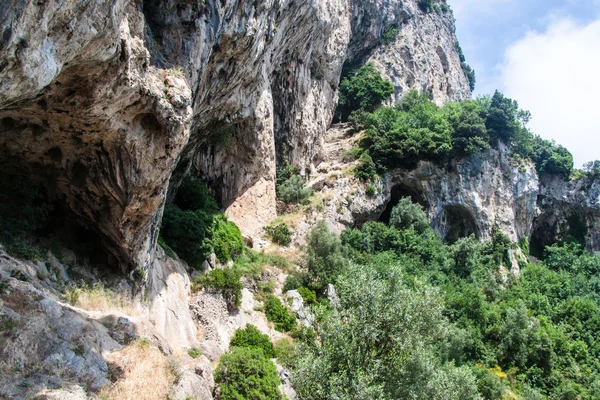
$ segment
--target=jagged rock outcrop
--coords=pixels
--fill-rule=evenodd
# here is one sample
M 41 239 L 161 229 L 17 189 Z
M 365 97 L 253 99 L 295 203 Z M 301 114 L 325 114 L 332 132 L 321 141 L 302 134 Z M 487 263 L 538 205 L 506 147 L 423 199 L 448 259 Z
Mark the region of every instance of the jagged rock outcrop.
M 94 229 L 103 245 L 124 271 L 150 267 L 169 178 L 179 160 L 174 189 L 180 176 L 191 169 L 209 181 L 231 217 L 247 232 L 255 233 L 275 216 L 275 156 L 304 168 L 310 166 L 333 115 L 342 67 L 347 57 L 354 63 L 373 59 L 398 85 L 398 95 L 408 87 L 431 91 L 438 101 L 467 96 L 468 85 L 456 65 L 454 28 L 450 14 L 423 13 L 413 0 L 380 1 L 310 0 L 303 1 L 273 0 L 252 3 L 239 1 L 111 0 L 106 2 L 52 1 L 39 3 L 11 0 L 0 12 L 0 158 L 4 166 L 25 169 L 48 185 L 51 195 L 66 208 L 70 221 Z M 401 30 L 394 44 L 381 49 L 381 37 L 391 25 Z
M 569 181 L 556 176 L 541 177 L 540 192 L 537 200 L 539 212 L 533 222 L 531 241 L 530 246 L 532 254 L 540 257 L 545 246 L 552 244 L 558 240 L 566 240 L 573 239 L 586 244 L 588 251 L 600 251 L 600 182 L 596 179 L 585 178 Z
M 348 58 L 348 65 L 358 65 L 371 61 L 385 78 L 391 81 L 395 88 L 394 101 L 398 101 L 409 89 L 417 89 L 422 92 L 428 92 L 434 102 L 441 104 L 449 100 L 457 101 L 469 99 L 471 95 L 468 80 L 462 68 L 458 50 L 458 42 L 455 32 L 454 18 L 451 10 L 442 3 L 439 13 L 434 11 L 424 12 L 419 7 L 416 1 L 396 1 L 374 0 L 367 1 L 355 0 L 352 18 L 352 39 L 349 47 Z
M 585 244 L 589 251 L 599 251 L 600 211 L 600 182 L 586 178 L 569 182 L 561 176 L 539 176 L 532 164 L 512 159 L 509 148 L 500 142 L 498 148 L 465 158 L 452 161 L 450 165 L 443 167 L 423 160 L 412 170 L 400 169 L 390 170 L 371 185 L 375 193 L 368 194 L 366 185 L 351 175 L 353 162 L 348 162 L 347 151 L 353 148 L 359 139 L 348 125 L 332 126 L 317 168 L 317 174 L 309 185 L 321 192 L 322 202 L 319 210 L 310 210 L 296 226 L 299 244 L 312 224 L 319 219 L 325 219 L 333 230 L 340 232 L 347 227 L 359 225 L 372 220 L 388 221 L 392 209 L 401 197 L 408 197 L 423 206 L 429 217 L 431 225 L 449 243 L 472 234 L 482 241 L 490 240 L 493 228 L 497 227 L 514 242 L 524 240 L 531 241 L 532 254 L 539 256 L 546 245 L 572 237 Z
M 148 51 L 144 46 L 144 20 L 137 3 L 125 1 L 83 2 L 73 0 L 38 3 L 15 1 L 4 5 L 0 21 L 1 40 L 0 45 L 0 157 L 4 168 L 20 168 L 30 170 L 30 175 L 44 181 L 53 195 L 67 208 L 79 224 L 97 231 L 104 246 L 125 271 L 150 265 L 168 181 L 177 158 L 188 138 L 191 115 L 191 93 L 183 77 L 151 67 Z

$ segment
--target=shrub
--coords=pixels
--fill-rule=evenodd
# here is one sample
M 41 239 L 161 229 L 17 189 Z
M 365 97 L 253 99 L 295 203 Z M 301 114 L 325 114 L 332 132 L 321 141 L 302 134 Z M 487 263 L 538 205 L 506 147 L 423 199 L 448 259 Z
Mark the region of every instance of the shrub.
M 238 257 L 242 252 L 244 246 L 244 242 L 239 229 L 235 223 L 228 221 L 224 214 L 220 214 L 214 218 L 210 234 L 214 252 L 219 262 L 225 263 Z
M 175 205 L 171 204 L 165 207 L 161 228 L 161 235 L 164 239 L 165 243 L 173 250 L 193 268 L 199 269 L 210 253 L 212 249 L 207 236 L 212 223 L 212 216 L 201 210 L 194 211 L 190 210 L 184 211 Z
M 308 236 L 307 241 L 308 247 L 306 259 L 306 264 L 310 281 L 310 286 L 317 290 L 323 290 L 329 283 L 334 283 L 336 278 L 347 265 L 347 261 L 344 257 L 342 244 L 340 238 L 329 231 L 326 224 L 321 220 L 311 231 Z
M 418 233 L 422 233 L 429 228 L 429 223 L 428 218 L 421 205 L 413 203 L 410 198 L 406 197 L 401 199 L 398 203 L 392 210 L 389 225 L 399 230 L 412 228 Z
M 399 104 L 394 108 L 381 108 L 377 110 L 368 117 L 365 123 L 369 145 L 369 153 L 379 170 L 399 167 L 414 168 L 420 160 L 427 160 L 439 163 L 446 162 L 452 148 L 452 127 L 446 116 L 445 111 L 429 101 L 427 94 L 419 94 L 414 90 L 407 93 Z
M 261 333 L 255 325 L 248 324 L 244 329 L 237 329 L 234 335 L 230 342 L 230 347 L 244 347 L 260 349 L 266 358 L 271 358 L 275 357 L 275 350 L 273 345 L 270 340 L 268 335 Z
M 316 302 L 316 293 L 312 290 L 305 287 L 299 287 L 297 290 L 298 292 L 306 303 L 311 304 L 315 304 Z
M 290 290 L 296 290 L 303 286 L 308 282 L 307 275 L 303 273 L 297 272 L 296 271 L 289 274 L 286 279 L 284 284 L 283 291 L 286 292 Z
M 373 185 L 369 184 L 366 187 L 366 195 L 369 197 L 375 197 L 377 193 L 376 189 Z
M 343 78 L 340 84 L 339 95 L 339 101 L 337 111 L 338 118 L 342 121 L 346 121 L 351 112 L 357 110 L 362 109 L 368 112 L 375 110 L 384 100 L 394 93 L 394 88 L 391 82 L 385 81 L 372 63 L 368 63 L 349 76 Z
M 280 380 L 275 365 L 265 358 L 262 349 L 242 347 L 233 347 L 229 353 L 223 355 L 220 360 L 219 365 L 215 372 L 215 383 L 219 385 L 221 400 L 228 400 L 253 399 L 272 400 L 282 400 L 282 396 L 278 388 L 280 384 Z
M 191 211 L 202 210 L 208 214 L 215 214 L 219 212 L 219 206 L 204 183 L 198 178 L 188 175 L 183 180 L 178 190 L 175 202 L 177 206 L 184 210 L 193 210 Z
M 193 268 L 199 269 L 212 251 L 215 253 L 218 260 L 222 263 L 234 259 L 241 254 L 244 244 L 239 228 L 232 222 L 227 220 L 224 214 L 220 213 L 217 202 L 210 194 L 209 190 L 199 179 L 189 176 L 184 179 L 173 204 L 167 205 L 164 210 L 160 236 L 158 242 L 171 257 L 174 251 Z
M 297 325 L 296 318 L 294 314 L 290 312 L 287 308 L 283 306 L 278 298 L 272 295 L 269 295 L 265 303 L 265 313 L 268 320 L 275 323 L 275 329 L 282 332 L 289 332 L 295 329 Z
M 370 155 L 366 151 L 360 156 L 358 165 L 354 168 L 354 173 L 357 178 L 363 181 L 367 181 L 372 179 L 376 175 L 377 171 L 376 166 L 373 160 Z
M 285 338 L 283 338 L 275 342 L 274 346 L 275 354 L 275 358 L 277 358 L 278 363 L 287 368 L 289 368 L 294 365 L 295 358 L 296 354 L 296 346 L 292 340 Z
M 265 227 L 264 230 L 274 243 L 284 246 L 288 246 L 291 242 L 292 238 L 292 232 L 287 225 L 282 223 L 283 224 L 272 225 Z
M 223 296 L 230 310 L 239 307 L 241 303 L 243 284 L 240 282 L 241 274 L 233 268 L 224 268 L 222 269 L 214 269 L 209 272 L 210 273 L 199 276 L 194 282 L 195 288 L 201 287 L 207 289 L 211 289 L 220 292 Z
M 201 351 L 197 348 L 195 347 L 193 347 L 188 350 L 188 355 L 194 359 L 199 357 L 202 355 Z
M 311 188 L 306 187 L 304 178 L 299 175 L 294 174 L 277 185 L 276 190 L 277 198 L 282 201 L 289 204 L 304 203 L 313 193 Z

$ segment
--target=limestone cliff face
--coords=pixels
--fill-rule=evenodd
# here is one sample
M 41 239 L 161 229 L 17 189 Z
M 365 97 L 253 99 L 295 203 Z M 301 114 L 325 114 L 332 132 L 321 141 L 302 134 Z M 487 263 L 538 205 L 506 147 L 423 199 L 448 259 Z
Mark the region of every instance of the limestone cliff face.
M 457 50 L 458 42 L 455 32 L 454 18 L 450 9 L 443 7 L 437 12 L 424 13 L 418 6 L 416 1 L 396 1 L 374 0 L 367 1 L 355 0 L 352 18 L 352 40 L 349 47 L 348 60 L 349 64 L 361 64 L 365 62 L 372 62 L 385 78 L 391 81 L 395 88 L 394 101 L 398 101 L 408 90 L 414 89 L 430 93 L 432 100 L 439 104 L 451 100 L 455 101 L 469 99 L 471 95 L 468 81 L 463 71 Z
M 466 158 L 455 160 L 448 166 L 444 167 L 423 160 L 412 170 L 400 169 L 390 170 L 373 184 L 376 194 L 368 195 L 364 184 L 352 176 L 346 154 L 360 138 L 352 135 L 352 129 L 345 125 L 335 125 L 329 132 L 317 169 L 318 173 L 310 183 L 320 193 L 323 200 L 322 211 L 310 214 L 296 226 L 299 240 L 314 222 L 324 218 L 334 230 L 340 232 L 347 227 L 360 225 L 368 221 L 389 219 L 391 210 L 401 197 L 408 197 L 424 206 L 432 226 L 449 243 L 472 234 L 484 242 L 491 239 L 492 230 L 496 227 L 513 241 L 528 240 L 533 255 L 540 256 L 545 246 L 571 237 L 585 244 L 589 251 L 600 251 L 600 181 L 586 179 L 569 181 L 559 176 L 538 176 L 533 165 L 515 161 L 505 145 Z
M 558 177 L 542 177 L 541 182 L 538 203 L 539 212 L 537 217 L 533 222 L 531 250 L 535 254 L 540 255 L 546 245 L 553 243 L 557 238 L 564 239 L 572 238 L 585 243 L 588 250 L 593 251 L 600 251 L 600 181 L 586 178 L 568 182 Z
M 372 59 L 398 86 L 397 95 L 412 87 L 432 92 L 436 101 L 468 97 L 468 85 L 456 63 L 454 28 L 451 14 L 422 13 L 413 0 L 375 1 L 322 0 L 245 2 L 241 1 L 136 0 L 27 2 L 10 0 L 0 11 L 0 156 L 5 167 L 25 168 L 48 185 L 53 196 L 67 207 L 71 220 L 96 230 L 104 246 L 124 270 L 151 266 L 158 227 L 170 177 L 179 162 L 172 188 L 184 172 L 193 171 L 209 181 L 230 215 L 244 230 L 253 233 L 275 216 L 274 178 L 276 161 L 288 161 L 307 169 L 318 152 L 335 107 L 339 81 L 344 62 L 359 63 Z M 380 39 L 391 25 L 401 30 L 396 42 L 382 48 Z

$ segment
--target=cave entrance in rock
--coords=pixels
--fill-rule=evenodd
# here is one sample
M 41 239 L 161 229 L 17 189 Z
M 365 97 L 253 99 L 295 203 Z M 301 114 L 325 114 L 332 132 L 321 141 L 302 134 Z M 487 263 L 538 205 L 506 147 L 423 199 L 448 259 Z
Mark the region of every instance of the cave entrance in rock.
M 545 247 L 561 242 L 572 242 L 582 244 L 585 248 L 588 231 L 587 222 L 583 210 L 564 211 L 564 209 L 560 214 L 546 213 L 539 216 L 534 219 L 532 225 L 532 232 L 529 245 L 529 251 L 531 256 L 539 259 L 543 258 Z
M 445 243 L 453 244 L 459 239 L 473 235 L 479 239 L 480 235 L 473 215 L 464 207 L 456 205 L 445 206 L 440 216 L 440 232 Z
M 417 189 L 404 184 L 399 184 L 392 187 L 390 199 L 385 209 L 377 221 L 389 224 L 391 214 L 392 210 L 398 203 L 401 199 L 406 197 L 410 198 L 413 203 L 417 203 L 423 206 L 426 211 L 429 207 L 429 205 L 421 191 Z

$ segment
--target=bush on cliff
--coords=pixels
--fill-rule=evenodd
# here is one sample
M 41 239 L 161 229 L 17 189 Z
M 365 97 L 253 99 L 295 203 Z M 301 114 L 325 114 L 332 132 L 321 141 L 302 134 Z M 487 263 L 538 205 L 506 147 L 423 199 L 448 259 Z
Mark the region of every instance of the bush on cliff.
M 288 204 L 305 203 L 313 193 L 313 189 L 307 187 L 304 177 L 300 176 L 298 169 L 288 165 L 277 171 L 276 196 L 278 200 Z
M 342 121 L 346 121 L 353 111 L 362 109 L 368 112 L 374 111 L 382 102 L 390 97 L 394 92 L 394 88 L 391 82 L 384 80 L 379 72 L 372 63 L 368 63 L 355 72 L 346 77 L 341 80 L 339 91 L 339 101 L 337 111 L 337 118 Z
M 265 357 L 263 352 L 260 348 L 244 347 L 233 347 L 230 352 L 223 355 L 220 359 L 219 365 L 215 372 L 215 382 L 219 387 L 220 399 L 225 400 L 255 399 L 268 400 L 282 400 L 283 398 L 278 388 L 281 383 L 275 365 Z
M 186 177 L 179 189 L 174 203 L 166 206 L 163 215 L 161 227 L 161 235 L 162 243 L 173 250 L 193 268 L 199 269 L 210 254 L 214 252 L 221 263 L 225 263 L 241 254 L 244 244 L 239 228 L 222 214 L 215 199 L 211 196 L 209 190 L 199 179 L 192 177 Z
M 237 329 L 230 342 L 230 347 L 243 347 L 256 348 L 261 350 L 266 358 L 271 358 L 275 357 L 275 350 L 273 345 L 269 338 L 269 336 L 260 332 L 257 327 L 249 323 L 244 329 Z

